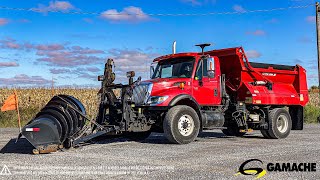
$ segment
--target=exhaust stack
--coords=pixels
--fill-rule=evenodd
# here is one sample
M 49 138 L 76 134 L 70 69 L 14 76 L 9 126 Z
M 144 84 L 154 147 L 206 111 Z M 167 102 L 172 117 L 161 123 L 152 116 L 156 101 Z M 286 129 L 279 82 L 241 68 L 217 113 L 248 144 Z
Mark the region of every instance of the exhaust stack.
M 176 41 L 174 41 L 172 47 L 172 53 L 175 54 L 176 54 Z

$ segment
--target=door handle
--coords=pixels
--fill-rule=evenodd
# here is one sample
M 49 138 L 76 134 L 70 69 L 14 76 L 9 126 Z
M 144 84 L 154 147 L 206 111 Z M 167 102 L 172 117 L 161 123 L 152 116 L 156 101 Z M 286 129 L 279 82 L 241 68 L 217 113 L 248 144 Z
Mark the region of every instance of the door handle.
M 218 96 L 218 91 L 215 87 L 214 91 L 214 95 L 215 97 Z
M 203 85 L 203 81 L 201 80 L 199 80 L 199 86 L 202 87 Z

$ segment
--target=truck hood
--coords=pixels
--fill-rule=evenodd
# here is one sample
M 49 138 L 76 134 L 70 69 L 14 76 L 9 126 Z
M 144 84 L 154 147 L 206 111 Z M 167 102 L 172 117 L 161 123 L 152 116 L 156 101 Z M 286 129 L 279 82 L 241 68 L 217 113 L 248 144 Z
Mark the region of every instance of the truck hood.
M 190 78 L 158 78 L 156 79 L 152 79 L 144 81 L 142 82 L 146 82 L 159 83 L 169 83 L 180 82 L 182 80 L 186 81 L 187 80 Z
M 190 78 L 161 78 L 157 79 L 153 79 L 145 81 L 142 81 L 148 83 L 153 83 L 153 87 L 152 89 L 151 96 L 158 96 L 165 95 L 162 93 L 172 90 L 181 90 L 178 86 L 180 82 L 184 82 L 185 84 L 186 90 L 187 88 L 187 82 L 190 82 Z

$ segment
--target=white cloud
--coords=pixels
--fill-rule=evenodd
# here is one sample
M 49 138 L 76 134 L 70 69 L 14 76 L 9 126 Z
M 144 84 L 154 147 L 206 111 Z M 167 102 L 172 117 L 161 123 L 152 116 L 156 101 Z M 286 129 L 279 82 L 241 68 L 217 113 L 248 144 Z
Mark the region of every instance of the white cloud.
M 257 30 L 255 31 L 249 31 L 245 34 L 257 36 L 262 36 L 266 35 L 266 32 L 262 30 Z
M 255 50 L 248 50 L 250 51 L 246 51 L 246 56 L 249 58 L 258 58 L 262 56 L 263 55 L 259 52 Z
M 100 17 L 106 20 L 113 21 L 111 22 L 127 21 L 131 22 L 144 21 L 151 20 L 151 17 L 143 12 L 141 8 L 132 6 L 124 8 L 121 12 L 119 12 L 115 9 L 113 9 L 107 10 L 101 13 Z
M 302 37 L 298 39 L 298 42 L 303 43 L 314 43 L 314 39 L 309 37 Z
M 274 24 L 279 23 L 279 20 L 277 18 L 273 18 L 269 20 L 268 19 L 267 23 Z
M 193 6 L 198 6 L 211 3 L 211 4 L 215 4 L 217 0 L 180 0 L 181 2 L 189 4 Z
M 182 2 L 188 3 L 192 5 L 201 5 L 202 3 L 200 1 L 196 0 L 182 0 Z
M 19 74 L 11 78 L 0 78 L 0 83 L 1 85 L 10 86 L 16 86 L 14 85 L 23 86 L 34 85 L 39 86 L 43 86 L 47 85 L 51 83 L 51 81 L 43 78 L 44 77 L 38 76 L 29 76 L 25 74 Z
M 0 62 L 0 68 L 3 67 L 15 67 L 19 66 L 19 64 L 15 62 Z
M 23 23 L 29 23 L 32 22 L 28 19 L 20 19 L 16 22 Z
M 15 39 L 7 38 L 0 41 L 0 48 L 7 49 L 17 50 L 30 51 L 36 51 L 37 58 L 37 62 L 43 62 L 51 66 L 58 66 L 71 67 L 84 65 L 93 64 L 99 62 L 103 62 L 104 58 L 100 56 L 105 53 L 103 50 L 96 49 L 92 49 L 87 47 L 76 46 L 72 46 L 65 44 L 44 44 L 22 43 L 18 43 Z
M 5 25 L 9 23 L 9 19 L 4 18 L 0 18 L 0 26 L 1 26 Z
M 316 22 L 316 17 L 314 16 L 307 16 L 306 19 L 307 22 L 312 23 Z
M 66 1 L 50 1 L 49 5 L 45 6 L 47 5 L 40 4 L 39 3 L 38 8 L 33 8 L 32 10 L 36 12 L 47 13 L 52 11 L 69 12 L 70 10 L 74 10 L 76 9 L 70 2 Z
M 246 9 L 244 8 L 240 5 L 234 5 L 233 8 L 233 10 L 237 12 L 242 13 L 246 12 Z
M 135 71 L 136 73 L 136 77 L 140 76 L 144 79 L 148 79 L 149 77 L 149 67 L 151 63 L 155 57 L 159 56 L 159 54 L 151 53 L 147 53 L 140 50 L 117 49 L 116 49 L 110 49 L 108 52 L 114 60 L 116 66 L 117 76 L 116 81 L 121 82 L 128 80 L 125 76 L 125 75 L 127 71 Z
M 90 24 L 94 23 L 92 22 L 94 21 L 90 18 L 83 18 L 82 20 L 87 23 Z

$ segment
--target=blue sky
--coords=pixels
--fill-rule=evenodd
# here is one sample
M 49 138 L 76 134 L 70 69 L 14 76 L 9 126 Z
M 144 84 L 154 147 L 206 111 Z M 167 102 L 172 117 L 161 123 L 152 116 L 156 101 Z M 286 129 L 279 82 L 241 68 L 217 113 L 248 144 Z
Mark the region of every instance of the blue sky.
M 157 0 L 137 0 L 133 1 L 125 0 L 110 0 L 106 1 L 96 0 L 87 1 L 81 0 L 60 1 L 20 0 L 1 0 L 0 6 L 33 9 L 29 11 L 0 10 L 0 86 L 50 86 L 52 77 L 57 86 L 100 86 L 95 77 L 102 73 L 105 60 L 109 57 L 115 58 L 118 82 L 125 82 L 125 71 L 134 70 L 145 79 L 149 76 L 149 65 L 153 58 L 165 54 L 171 53 L 171 44 L 176 39 L 178 52 L 199 51 L 194 45 L 198 43 L 213 43 L 212 49 L 243 46 L 248 53 L 251 61 L 294 65 L 298 63 L 307 69 L 309 86 L 317 84 L 317 63 L 314 7 L 278 11 L 237 14 L 227 14 L 203 16 L 149 16 L 153 13 L 176 14 L 219 12 L 242 12 L 252 10 L 267 9 L 315 4 L 315 0 L 271 0 L 267 1 L 257 0 Z M 69 12 L 99 12 L 93 15 L 83 14 L 65 14 Z M 141 14 L 138 16 L 127 16 L 122 13 Z M 120 16 L 113 16 L 109 14 L 123 14 Z M 49 11 L 58 11 L 58 13 L 53 13 Z

